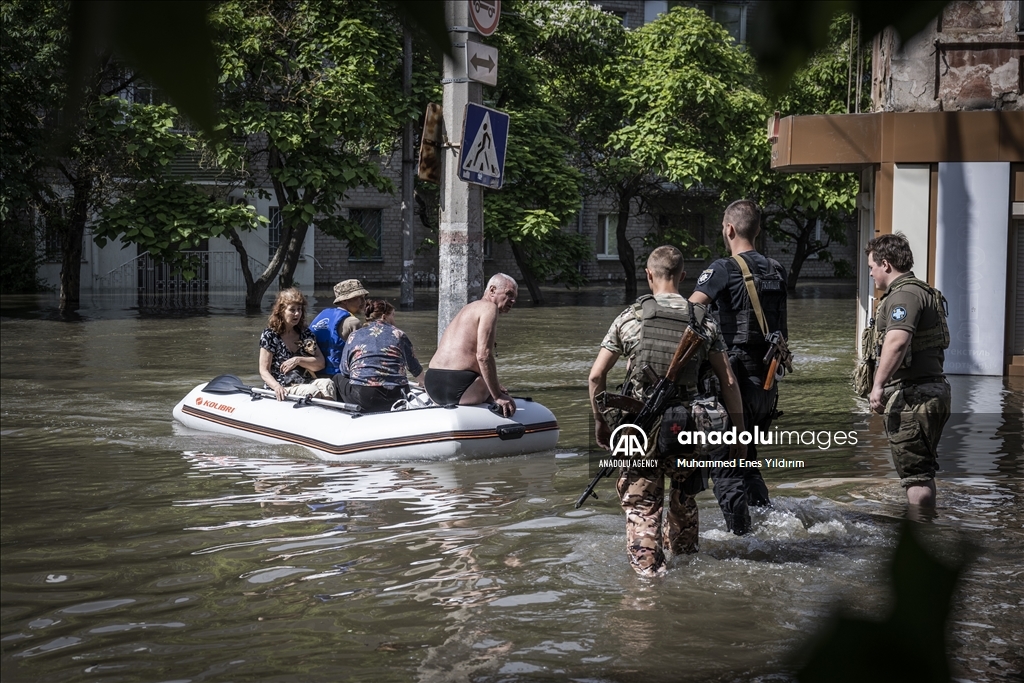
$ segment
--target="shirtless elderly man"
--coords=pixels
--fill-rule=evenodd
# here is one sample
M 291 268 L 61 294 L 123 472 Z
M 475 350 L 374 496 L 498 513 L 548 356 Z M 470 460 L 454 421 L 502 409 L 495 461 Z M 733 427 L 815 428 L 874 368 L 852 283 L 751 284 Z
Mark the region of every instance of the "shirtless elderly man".
M 425 386 L 428 394 L 435 403 L 446 405 L 458 404 L 465 405 L 482 403 L 492 398 L 505 417 L 511 417 L 516 412 L 516 404 L 498 380 L 494 352 L 497 316 L 511 310 L 517 298 L 518 288 L 516 281 L 508 275 L 499 273 L 490 278 L 482 298 L 463 307 L 446 329 L 430 362 L 425 378 Z

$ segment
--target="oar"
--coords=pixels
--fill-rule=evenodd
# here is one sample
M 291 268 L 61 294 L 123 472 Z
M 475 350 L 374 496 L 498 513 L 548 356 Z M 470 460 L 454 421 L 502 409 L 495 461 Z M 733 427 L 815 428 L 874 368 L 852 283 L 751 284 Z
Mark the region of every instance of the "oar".
M 267 389 L 247 386 L 238 376 L 228 375 L 221 375 L 210 381 L 204 388 L 203 392 L 218 394 L 243 393 L 249 394 L 255 400 L 265 397 L 275 397 L 275 392 Z M 296 407 L 303 405 L 316 405 L 351 413 L 359 413 L 363 410 L 358 405 L 304 396 L 286 395 L 285 399 L 297 403 Z
M 203 389 L 204 392 L 219 394 L 244 393 L 255 396 L 253 387 L 247 386 L 239 377 L 229 374 L 225 374 L 214 378 Z

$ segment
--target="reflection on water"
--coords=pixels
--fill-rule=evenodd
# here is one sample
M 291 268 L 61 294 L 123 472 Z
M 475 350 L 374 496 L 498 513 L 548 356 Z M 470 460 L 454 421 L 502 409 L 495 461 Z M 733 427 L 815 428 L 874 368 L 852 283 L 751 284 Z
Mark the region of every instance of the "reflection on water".
M 637 580 L 625 558 L 623 519 L 607 486 L 581 511 L 571 505 L 587 480 L 589 432 L 586 375 L 608 323 L 623 305 L 619 292 L 553 293 L 556 307 L 518 308 L 499 322 L 498 363 L 503 382 L 553 408 L 563 428 L 557 452 L 485 461 L 401 465 L 325 465 L 299 447 L 276 447 L 170 427 L 170 408 L 195 384 L 227 371 L 256 382 L 256 347 L 265 318 L 219 309 L 197 317 L 148 317 L 115 305 L 85 308 L 79 322 L 61 323 L 33 301 L 3 320 L 0 509 L 3 539 L 2 672 L 4 680 L 236 680 L 525 681 L 538 679 L 788 681 L 788 656 L 838 603 L 860 616 L 881 616 L 891 598 L 885 567 L 905 505 L 877 421 L 847 389 L 853 354 L 854 304 L 825 290 L 791 304 L 798 370 L 783 384 L 783 426 L 856 429 L 863 437 L 855 447 L 780 449 L 778 455 L 804 458 L 806 467 L 765 471 L 776 506 L 755 514 L 755 531 L 742 539 L 727 533 L 711 494 L 700 495 L 701 552 L 673 560 L 666 578 Z M 932 541 L 938 554 L 951 553 L 962 535 L 981 547 L 958 592 L 950 645 L 959 680 L 1010 681 L 1021 667 L 1020 575 L 1024 544 L 1021 480 L 1022 389 L 998 378 L 952 378 L 956 414 L 943 436 L 939 510 Z M 436 319 L 430 311 L 398 312 L 398 320 L 425 361 L 433 352 Z

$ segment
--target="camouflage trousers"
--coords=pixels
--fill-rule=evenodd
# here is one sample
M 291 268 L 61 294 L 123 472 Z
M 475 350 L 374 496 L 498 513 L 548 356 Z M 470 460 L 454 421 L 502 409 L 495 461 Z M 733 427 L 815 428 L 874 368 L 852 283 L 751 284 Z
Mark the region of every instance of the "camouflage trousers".
M 675 467 L 675 458 L 665 457 L 657 469 L 624 469 L 616 484 L 621 506 L 626 514 L 626 533 L 627 551 L 632 568 L 641 576 L 652 577 L 664 573 L 666 560 L 664 547 L 666 539 L 673 554 L 697 553 L 699 543 L 698 509 L 694 496 L 683 492 L 683 483 L 695 470 Z M 671 481 L 668 510 L 663 522 L 662 515 L 664 504 L 664 480 L 667 475 Z
M 950 385 L 944 381 L 894 386 L 885 390 L 886 402 L 884 416 L 885 426 L 891 449 L 893 461 L 904 488 L 928 483 L 934 479 L 935 473 L 939 468 L 937 460 L 937 446 L 944 426 L 950 415 L 951 407 Z

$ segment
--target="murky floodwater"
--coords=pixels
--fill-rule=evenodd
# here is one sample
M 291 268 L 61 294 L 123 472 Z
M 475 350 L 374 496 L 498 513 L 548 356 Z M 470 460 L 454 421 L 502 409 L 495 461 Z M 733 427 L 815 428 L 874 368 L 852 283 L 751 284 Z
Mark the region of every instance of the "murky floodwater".
M 199 317 L 145 317 L 114 302 L 93 302 L 73 324 L 55 320 L 52 299 L 6 300 L 2 329 L 2 630 L 2 674 L 5 681 L 289 681 L 762 680 L 790 680 L 788 656 L 840 603 L 857 615 L 882 617 L 891 601 L 885 569 L 904 504 L 877 422 L 850 396 L 847 381 L 853 354 L 854 303 L 827 290 L 791 303 L 791 327 L 799 370 L 784 383 L 782 426 L 857 431 L 856 446 L 782 446 L 765 455 L 804 460 L 804 466 L 765 469 L 776 509 L 755 516 L 755 532 L 744 539 L 728 535 L 710 491 L 701 495 L 701 553 L 674 561 L 667 578 L 638 580 L 624 558 L 624 519 L 604 481 L 600 499 L 575 512 L 571 504 L 589 478 L 586 376 L 602 335 L 622 304 L 618 293 L 563 294 L 555 307 L 517 309 L 500 321 L 498 360 L 502 382 L 552 408 L 563 428 L 557 451 L 488 461 L 376 466 L 330 466 L 296 448 L 274 447 L 175 428 L 170 409 L 192 386 L 227 371 L 256 382 L 257 342 L 265 320 L 221 308 Z M 949 640 L 957 678 L 973 681 L 1014 680 L 1022 669 L 1024 549 L 1021 442 L 1023 387 L 997 378 L 951 378 L 958 416 L 943 436 L 939 515 L 931 541 L 939 554 L 951 555 L 964 534 L 980 549 L 957 593 Z M 399 312 L 398 319 L 426 361 L 436 337 L 432 312 Z

